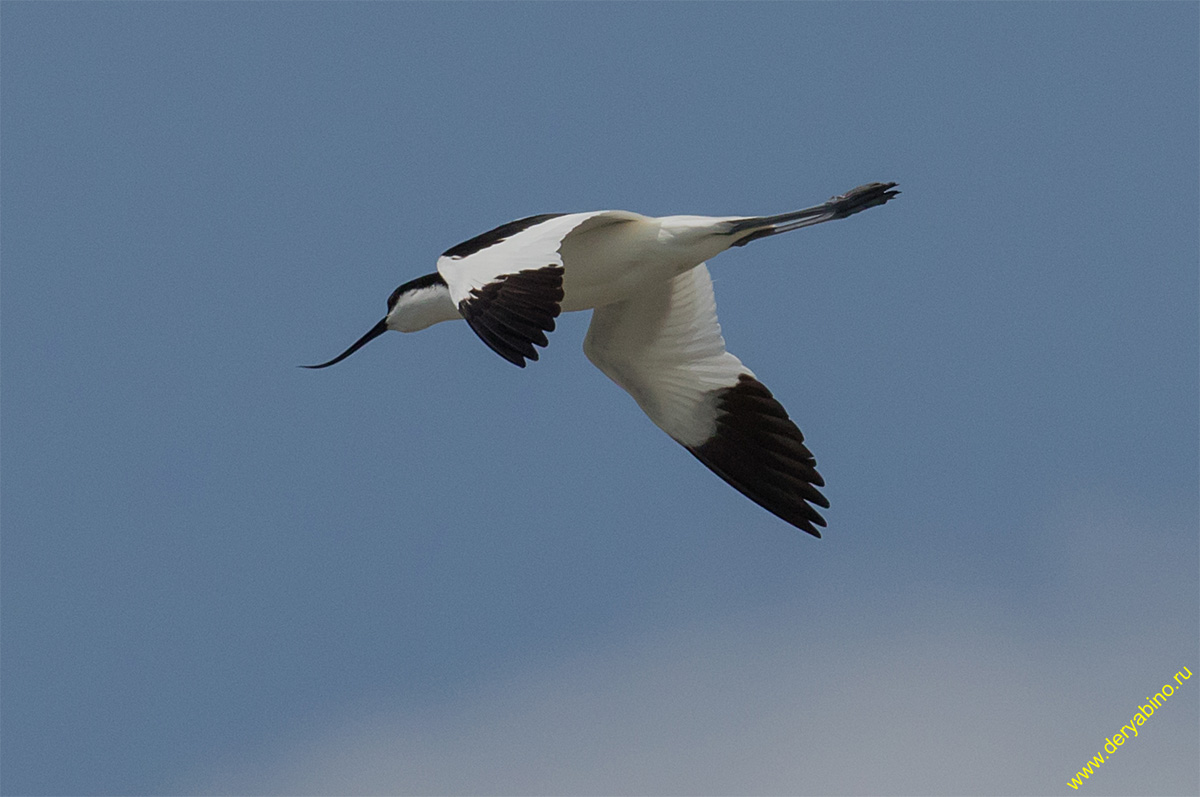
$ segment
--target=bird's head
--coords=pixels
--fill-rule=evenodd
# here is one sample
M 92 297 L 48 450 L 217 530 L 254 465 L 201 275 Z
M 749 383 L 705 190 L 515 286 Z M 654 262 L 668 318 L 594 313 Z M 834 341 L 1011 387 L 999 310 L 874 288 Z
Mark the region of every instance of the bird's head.
M 389 330 L 408 332 L 418 331 L 441 321 L 450 320 L 461 317 L 451 298 L 447 284 L 439 273 L 435 272 L 402 284 L 388 298 L 388 312 L 378 323 L 340 355 L 323 364 L 300 366 L 311 369 L 325 368 L 342 361 L 374 339 Z

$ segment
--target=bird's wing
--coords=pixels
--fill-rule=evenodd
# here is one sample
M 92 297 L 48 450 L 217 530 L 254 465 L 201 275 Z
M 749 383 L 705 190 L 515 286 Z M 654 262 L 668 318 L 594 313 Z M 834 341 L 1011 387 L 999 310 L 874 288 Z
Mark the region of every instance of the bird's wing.
M 824 484 L 802 434 L 773 395 L 738 358 L 726 351 L 718 320 L 711 280 L 704 263 L 657 288 L 632 299 L 596 308 L 584 345 L 585 353 L 596 366 L 630 394 L 654 422 L 724 480 L 764 508 L 802 530 L 819 537 L 816 527 L 827 525 L 811 504 L 828 508 L 828 501 L 817 488 Z
M 553 331 L 563 297 L 563 262 L 560 249 L 564 238 L 582 225 L 590 228 L 624 220 L 630 214 L 608 211 L 586 213 L 537 215 L 505 224 L 448 249 L 438 260 L 437 269 L 447 283 L 453 301 L 476 334 L 500 356 L 523 368 L 526 359 L 538 360 L 535 345 L 544 347 L 549 343 L 545 333 Z

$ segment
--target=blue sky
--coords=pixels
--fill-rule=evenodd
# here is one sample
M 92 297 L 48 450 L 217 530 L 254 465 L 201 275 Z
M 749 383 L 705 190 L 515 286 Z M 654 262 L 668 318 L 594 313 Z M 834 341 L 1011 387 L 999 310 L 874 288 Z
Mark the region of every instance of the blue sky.
M 1075 793 L 1066 783 L 1180 668 L 1200 669 L 1198 590 L 1198 32 L 1196 4 L 4 4 L 0 60 L 2 597 L 1 788 L 5 794 L 360 793 L 1196 794 L 1200 681 L 1191 680 Z M 792 412 L 817 457 L 832 505 L 822 541 L 797 532 L 728 488 L 659 430 L 580 353 L 587 314 L 564 316 L 541 361 L 522 371 L 494 356 L 462 323 L 385 337 L 326 372 L 295 368 L 334 356 L 380 318 L 391 289 L 432 269 L 439 252 L 494 225 L 534 213 L 619 208 L 651 214 L 766 214 L 801 208 L 870 180 L 897 180 L 904 194 L 882 209 L 727 252 L 711 263 L 726 342 Z

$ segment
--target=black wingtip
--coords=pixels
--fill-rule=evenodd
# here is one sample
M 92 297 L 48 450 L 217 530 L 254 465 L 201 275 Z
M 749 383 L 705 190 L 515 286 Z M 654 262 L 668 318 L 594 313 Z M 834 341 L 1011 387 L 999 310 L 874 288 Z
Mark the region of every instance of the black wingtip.
M 731 486 L 768 511 L 795 527 L 815 537 L 822 537 L 816 527 L 826 527 L 826 521 L 812 505 L 829 508 L 829 500 L 816 488 L 825 483 L 816 469 L 816 462 L 805 443 L 803 435 L 765 385 L 747 374 L 742 374 L 734 385 L 715 391 L 716 425 L 711 437 L 699 445 L 685 445 L 686 449 Z
M 501 275 L 481 288 L 472 289 L 468 298 L 458 303 L 459 312 L 484 343 L 501 357 L 519 367 L 525 368 L 528 360 L 539 360 L 537 346 L 545 347 L 548 343 L 547 333 L 555 329 L 555 319 L 561 312 L 563 269 L 561 265 L 551 264 L 544 267 Z

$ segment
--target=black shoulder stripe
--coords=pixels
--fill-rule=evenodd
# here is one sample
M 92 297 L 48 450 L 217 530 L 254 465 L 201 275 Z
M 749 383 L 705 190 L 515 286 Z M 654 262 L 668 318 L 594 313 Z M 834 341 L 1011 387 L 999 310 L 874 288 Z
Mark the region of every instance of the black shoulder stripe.
M 457 259 L 461 259 L 498 243 L 522 231 L 540 223 L 567 214 L 559 213 L 550 213 L 531 216 L 504 224 L 461 243 L 444 252 L 442 256 Z
M 699 446 L 686 446 L 690 452 L 729 484 L 770 512 L 807 533 L 820 537 L 816 526 L 826 526 L 825 520 L 809 503 L 828 509 L 830 503 L 817 488 L 825 485 L 811 453 L 805 445 L 802 433 L 789 418 L 786 411 L 763 384 L 748 375 L 741 375 L 736 385 L 717 391 L 716 407 L 718 413 L 715 434 Z
M 544 347 L 549 343 L 545 333 L 553 331 L 564 293 L 562 286 L 563 268 L 555 264 L 538 269 L 530 269 L 504 275 L 479 289 L 472 289 L 470 296 L 459 303 L 459 311 L 483 342 L 503 358 L 521 367 L 526 365 L 525 359 L 538 360 L 538 354 L 534 346 Z

